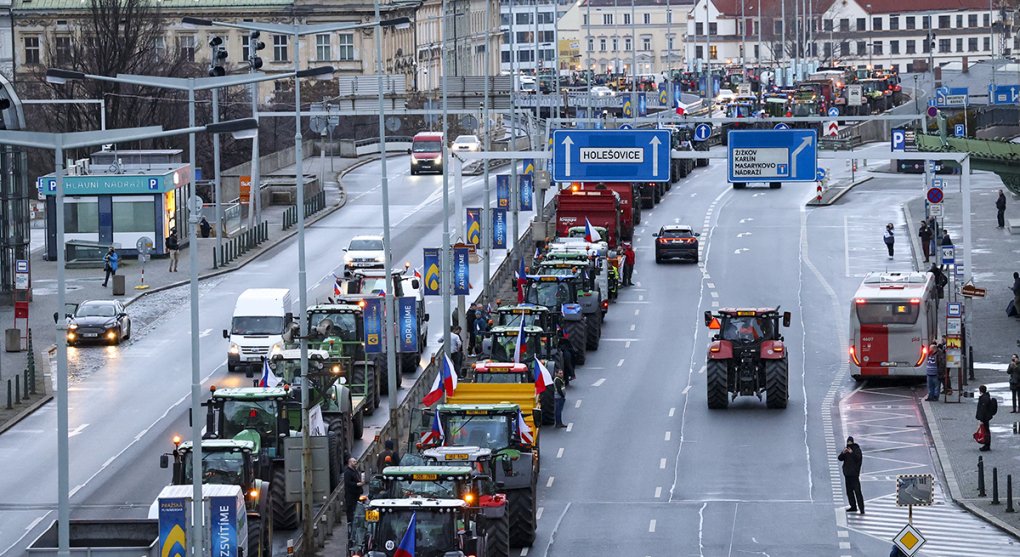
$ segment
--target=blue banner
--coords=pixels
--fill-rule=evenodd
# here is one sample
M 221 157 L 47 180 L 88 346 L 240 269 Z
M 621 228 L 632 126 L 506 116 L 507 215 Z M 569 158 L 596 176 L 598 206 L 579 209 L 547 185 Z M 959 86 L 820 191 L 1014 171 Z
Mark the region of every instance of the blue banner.
M 477 248 L 480 244 L 481 224 L 481 208 L 466 208 L 466 234 L 467 242 L 473 245 Z
M 630 93 L 625 94 L 621 95 L 623 111 L 622 112 L 624 117 L 632 117 L 634 109 Z
M 523 163 L 523 174 L 532 174 L 535 169 L 535 164 L 534 159 L 522 159 Z
M 525 211 L 533 211 L 533 175 L 523 175 L 518 177 L 518 187 L 520 194 L 520 210 Z
M 209 519 L 211 524 L 211 543 L 212 555 L 219 557 L 236 557 L 238 553 L 238 524 L 237 497 L 210 497 L 210 510 L 212 515 Z
M 399 334 L 399 338 L 397 351 L 405 353 L 416 353 L 419 351 L 418 346 L 419 333 L 418 328 L 417 301 L 415 297 L 411 296 L 407 296 L 397 298 L 397 323 Z
M 424 274 L 424 280 L 423 289 L 424 295 L 429 296 L 440 295 L 441 273 L 441 252 L 439 248 L 424 248 L 424 256 L 423 260 Z
M 454 295 L 466 295 L 470 294 L 469 255 L 469 248 L 465 247 L 455 247 L 452 249 L 453 255 L 453 259 Z
M 191 505 L 183 498 L 167 498 L 158 500 L 158 515 L 160 555 L 168 557 L 188 557 L 188 541 L 187 536 L 188 528 L 187 509 Z
M 682 90 L 680 82 L 675 82 L 673 88 L 673 100 L 672 107 L 675 108 L 680 104 L 681 98 Z
M 647 92 L 638 92 L 638 114 L 642 117 L 647 115 Z
M 510 175 L 506 174 L 497 175 L 496 185 L 497 207 L 506 209 L 509 208 L 510 194 Z
M 384 308 L 383 305 L 385 299 L 381 297 L 368 297 L 364 299 L 366 303 L 364 310 L 365 348 L 365 353 L 384 353 L 382 320 Z
M 506 209 L 500 208 L 492 208 L 492 219 L 493 249 L 506 249 L 507 245 L 507 213 Z

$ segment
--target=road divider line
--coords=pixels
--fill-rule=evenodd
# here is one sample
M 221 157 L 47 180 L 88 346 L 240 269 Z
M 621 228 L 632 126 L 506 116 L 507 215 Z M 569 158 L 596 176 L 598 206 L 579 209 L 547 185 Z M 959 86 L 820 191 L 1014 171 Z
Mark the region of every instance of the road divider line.
M 638 298 L 639 302 L 641 300 L 644 300 L 644 296 L 643 295 L 639 295 Z
M 636 316 L 640 315 L 640 309 L 635 309 L 634 314 Z
M 525 547 L 521 549 L 520 555 L 521 557 L 525 557 L 527 556 L 529 552 L 529 548 L 527 547 Z
M 591 387 L 598 387 L 602 385 L 606 380 L 605 378 L 601 378 L 591 385 L 593 386 Z
M 550 476 L 548 479 L 547 484 L 547 488 L 551 488 L 553 484 L 555 479 L 554 476 Z
M 536 520 L 540 520 L 542 515 L 544 511 L 544 507 L 538 507 L 536 510 Z
M 630 342 L 629 340 L 625 342 L 625 349 L 626 349 L 630 348 L 631 344 L 631 340 Z
M 668 441 L 667 442 L 671 440 L 671 434 L 670 430 L 665 432 L 664 441 Z
M 573 427 L 573 422 L 569 422 L 567 425 L 566 432 L 571 432 Z
M 660 498 L 661 496 L 662 488 L 663 487 L 660 486 L 656 487 L 654 497 L 656 498 Z
M 668 415 L 670 417 L 674 417 L 676 408 L 675 407 L 671 407 L 669 410 Z
M 630 327 L 629 331 L 634 331 L 636 328 L 636 324 L 631 324 Z
M 683 389 L 682 394 L 686 395 L 692 387 L 692 385 L 688 385 Z
M 715 284 L 711 282 L 707 282 L 706 284 L 707 288 L 713 289 L 715 288 Z
M 624 363 L 625 360 L 624 359 L 620 359 L 617 364 L 617 367 L 622 367 Z
M 562 447 L 560 447 L 557 452 L 556 458 L 562 458 L 564 452 L 564 448 Z
M 661 458 L 659 463 L 659 467 L 660 469 L 664 469 L 666 468 L 667 460 L 666 458 Z
M 30 523 L 24 530 L 28 531 L 32 529 L 40 523 L 44 518 L 45 517 L 38 517 Z
M 649 533 L 654 533 L 655 531 L 656 525 L 656 521 L 655 519 L 651 519 L 649 525 Z
M 69 498 L 74 497 L 79 490 L 83 488 L 86 484 L 80 484 L 70 490 L 69 494 Z
M 580 399 L 578 399 L 575 404 L 575 408 L 580 408 L 582 404 L 582 400 Z

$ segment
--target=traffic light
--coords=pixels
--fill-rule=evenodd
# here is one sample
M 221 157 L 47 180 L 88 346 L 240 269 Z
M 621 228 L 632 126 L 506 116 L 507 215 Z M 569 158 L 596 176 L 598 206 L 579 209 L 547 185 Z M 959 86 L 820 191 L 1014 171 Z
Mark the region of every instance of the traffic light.
M 929 51 L 934 53 L 936 44 L 936 34 L 932 31 L 927 32 L 927 38 L 929 46 Z
M 251 31 L 249 35 L 249 53 L 248 62 L 251 69 L 256 70 L 260 69 L 263 65 L 263 59 L 257 55 L 258 52 L 266 47 L 265 43 L 258 40 L 260 36 L 260 31 Z
M 224 76 L 226 71 L 223 65 L 225 60 L 228 56 L 223 39 L 218 36 L 213 36 L 209 41 L 212 52 L 208 74 L 212 77 Z

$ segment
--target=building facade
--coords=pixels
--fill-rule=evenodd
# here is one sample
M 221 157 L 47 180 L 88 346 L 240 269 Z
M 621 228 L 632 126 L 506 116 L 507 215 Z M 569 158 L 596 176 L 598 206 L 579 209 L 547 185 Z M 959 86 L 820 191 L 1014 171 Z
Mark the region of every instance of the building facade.
M 452 76 L 472 76 L 495 75 L 499 73 L 499 59 L 501 36 L 499 29 L 500 8 L 498 0 L 447 0 L 445 25 L 442 15 L 443 0 L 425 0 L 417 10 L 414 23 L 416 47 L 415 88 L 422 91 L 435 90 L 441 87 L 443 51 L 447 52 L 447 73 Z M 486 64 L 486 50 L 491 53 L 488 68 Z M 485 20 L 487 6 L 489 19 Z M 444 47 L 444 31 L 447 35 Z
M 503 35 L 500 51 L 500 67 L 502 72 L 511 72 L 512 66 L 516 72 L 529 74 L 554 68 L 556 64 L 557 36 L 557 26 L 559 7 L 556 3 L 537 0 L 516 0 L 503 2 L 500 7 L 500 29 Z

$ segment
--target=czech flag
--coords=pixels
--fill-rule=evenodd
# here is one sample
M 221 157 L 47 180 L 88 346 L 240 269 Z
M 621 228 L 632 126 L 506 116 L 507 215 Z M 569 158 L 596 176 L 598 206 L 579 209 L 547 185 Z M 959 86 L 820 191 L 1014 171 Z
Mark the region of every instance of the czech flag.
M 395 550 L 392 557 L 414 557 L 415 553 L 416 537 L 415 533 L 416 527 L 416 513 L 413 512 L 407 529 L 400 543 Z
M 436 410 L 432 421 L 431 430 L 423 435 L 420 442 L 424 445 L 440 444 L 445 436 L 445 433 L 442 427 L 438 411 Z
M 523 303 L 524 299 L 524 287 L 527 281 L 525 265 L 523 257 L 520 260 L 518 271 L 515 271 L 517 292 L 517 299 L 518 303 Z
M 340 296 L 341 294 L 341 290 L 338 283 L 334 282 L 333 288 L 333 292 L 334 296 Z
M 458 377 L 453 364 L 448 355 L 444 353 L 442 364 L 430 392 L 426 394 L 422 401 L 423 405 L 430 406 L 442 399 L 443 395 L 452 396 L 457 386 Z
M 547 368 L 543 364 L 539 358 L 536 358 L 534 366 L 535 384 L 535 389 L 536 395 L 540 395 L 542 393 L 553 384 L 553 379 Z
M 418 268 L 415 268 L 414 271 L 413 276 L 420 281 L 422 279 L 422 275 Z
M 517 423 L 522 442 L 526 444 L 533 444 L 534 442 L 532 431 L 526 422 L 520 410 L 519 409 Z
M 263 372 L 259 383 L 259 387 L 274 388 L 282 381 L 273 372 L 270 367 L 268 358 L 263 358 Z
M 602 241 L 601 237 L 597 230 L 593 227 L 587 217 L 585 219 L 585 241 L 591 243 L 596 243 Z
M 520 325 L 515 343 L 514 354 L 514 363 L 519 364 L 523 355 L 525 330 L 525 317 L 522 313 Z
M 678 98 L 677 100 L 676 113 L 679 117 L 685 115 L 685 110 Z

